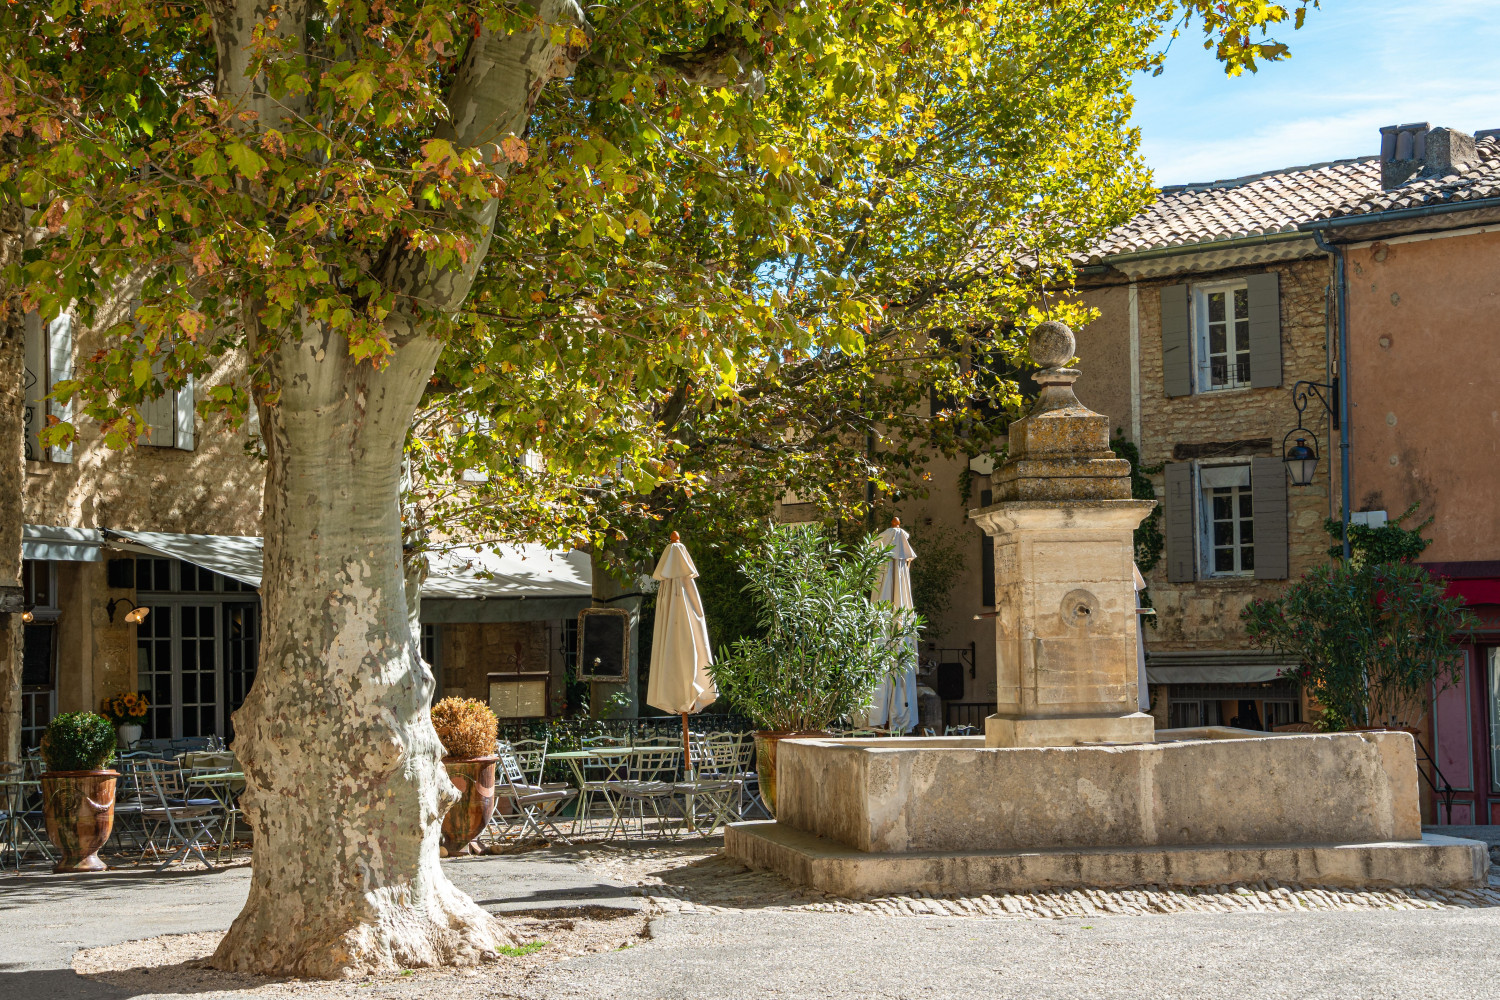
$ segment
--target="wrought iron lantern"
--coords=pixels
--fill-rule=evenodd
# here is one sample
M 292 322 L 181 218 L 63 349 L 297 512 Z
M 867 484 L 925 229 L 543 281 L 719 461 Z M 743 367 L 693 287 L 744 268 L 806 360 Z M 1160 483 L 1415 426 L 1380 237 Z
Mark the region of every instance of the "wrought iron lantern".
M 1316 449 L 1316 441 L 1314 437 L 1312 447 L 1306 444 L 1306 438 L 1299 435 L 1296 439 L 1296 443 L 1289 449 L 1284 446 L 1284 459 L 1292 484 L 1296 486 L 1305 486 L 1311 484 L 1319 459 Z
M 1310 397 L 1316 397 L 1333 419 L 1333 427 L 1338 428 L 1337 409 L 1338 383 L 1327 384 L 1299 381 L 1293 387 L 1292 393 L 1294 406 L 1298 414 L 1297 426 L 1283 437 L 1283 460 L 1293 486 L 1306 486 L 1311 484 L 1319 461 L 1316 436 L 1303 426 L 1303 416 Z M 1294 438 L 1296 443 L 1288 447 L 1287 442 Z

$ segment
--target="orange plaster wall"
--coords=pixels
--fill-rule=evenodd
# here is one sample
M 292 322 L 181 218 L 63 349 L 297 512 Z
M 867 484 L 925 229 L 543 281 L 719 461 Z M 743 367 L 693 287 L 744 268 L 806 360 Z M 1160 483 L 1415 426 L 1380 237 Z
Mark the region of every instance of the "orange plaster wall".
M 1500 233 L 1482 233 L 1405 243 L 1377 244 L 1348 251 L 1349 352 L 1352 412 L 1353 509 L 1384 509 L 1394 517 L 1416 499 L 1436 520 L 1426 534 L 1434 540 L 1423 561 L 1500 560 L 1500 342 Z

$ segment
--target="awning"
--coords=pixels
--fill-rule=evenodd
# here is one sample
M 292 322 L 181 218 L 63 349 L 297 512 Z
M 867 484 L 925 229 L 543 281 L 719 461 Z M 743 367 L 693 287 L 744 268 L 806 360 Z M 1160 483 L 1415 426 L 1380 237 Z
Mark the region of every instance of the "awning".
M 116 547 L 141 554 L 181 560 L 213 571 L 253 587 L 260 586 L 263 563 L 262 539 L 255 536 L 235 536 L 129 531 L 106 529 L 105 534 Z
M 103 560 L 102 548 L 104 541 L 104 532 L 94 529 L 24 524 L 22 539 L 22 559 L 33 560 L 98 562 Z
M 429 576 L 423 587 L 423 619 L 441 621 L 532 620 L 541 617 L 569 617 L 592 601 L 592 566 L 586 552 L 560 552 L 538 545 L 486 547 L 454 547 L 429 553 Z M 255 536 L 229 536 L 111 530 L 104 532 L 115 547 L 143 554 L 182 560 L 259 588 L 263 571 L 263 539 Z M 472 602 L 525 600 L 549 602 L 556 607 L 529 605 L 525 613 L 494 611 L 475 617 Z
M 592 597 L 592 567 L 589 555 L 578 551 L 560 552 L 541 545 L 507 545 L 496 548 L 461 546 L 429 552 L 429 575 L 423 587 L 423 598 L 459 599 L 475 598 Z
M 1152 651 L 1148 649 L 1146 667 L 1148 682 L 1154 684 L 1249 684 L 1275 681 L 1289 674 L 1300 666 L 1297 660 L 1278 653 L 1256 650 Z

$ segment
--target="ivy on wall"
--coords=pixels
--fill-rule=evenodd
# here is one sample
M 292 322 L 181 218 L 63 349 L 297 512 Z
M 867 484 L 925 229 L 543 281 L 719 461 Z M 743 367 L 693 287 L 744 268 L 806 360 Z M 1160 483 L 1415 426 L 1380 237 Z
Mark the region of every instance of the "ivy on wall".
M 1131 465 L 1131 496 L 1136 499 L 1157 499 L 1156 490 L 1149 476 L 1162 472 L 1163 465 L 1143 466 L 1138 447 L 1124 437 L 1123 429 L 1118 429 L 1110 442 L 1111 449 L 1117 457 L 1127 459 Z M 1134 532 L 1134 550 L 1135 562 L 1143 575 L 1149 573 L 1158 563 L 1164 550 L 1164 536 L 1161 525 L 1162 509 L 1157 505 Z

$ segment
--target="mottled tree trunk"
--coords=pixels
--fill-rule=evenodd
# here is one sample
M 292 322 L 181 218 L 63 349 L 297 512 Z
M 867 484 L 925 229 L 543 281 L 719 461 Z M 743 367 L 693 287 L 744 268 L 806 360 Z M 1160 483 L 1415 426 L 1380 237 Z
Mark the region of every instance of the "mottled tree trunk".
M 19 297 L 0 285 L 0 588 L 20 587 L 24 477 L 24 318 Z M 22 625 L 17 614 L 0 612 L 0 760 L 19 760 L 21 715 Z M 8 265 L 20 249 L 23 220 L 19 204 L 0 203 L 0 269 Z
M 257 680 L 234 719 L 235 749 L 248 778 L 243 802 L 256 836 L 250 898 L 212 960 L 221 969 L 328 977 L 408 967 L 475 963 L 507 940 L 497 921 L 449 883 L 439 866 L 440 818 L 458 794 L 447 778 L 427 706 L 434 679 L 420 657 L 403 567 L 400 486 L 403 447 L 415 410 L 440 352 L 440 343 L 424 335 L 423 319 L 396 309 L 386 321 L 395 354 L 382 369 L 351 360 L 346 341 L 311 328 L 282 331 L 271 369 L 276 405 L 258 404 L 269 459 L 264 502 L 263 632 Z M 450 78 L 447 120 L 433 123 L 435 133 L 462 146 L 489 146 L 523 132 L 546 82 L 569 72 L 579 53 L 553 41 L 553 25 L 585 23 L 577 0 L 542 0 L 534 27 L 508 35 L 481 26 Z M 256 26 L 275 13 L 275 29 L 298 52 L 309 32 L 304 2 L 226 0 L 212 8 L 218 55 L 216 94 L 235 108 L 256 112 L 242 120 L 246 129 L 269 127 L 306 110 L 270 95 L 266 81 L 253 77 Z M 462 306 L 486 251 L 498 206 L 493 200 L 474 211 L 481 238 L 464 268 L 437 269 L 398 231 L 372 270 L 401 302 L 420 302 L 451 314 Z M 492 155 L 492 170 L 504 174 L 507 159 Z
M 332 336 L 281 348 L 273 363 L 279 401 L 261 411 L 269 461 L 264 504 L 264 627 L 257 680 L 235 719 L 235 750 L 248 777 L 244 805 L 256 837 L 250 898 L 213 959 L 218 968 L 329 977 L 369 970 L 477 962 L 507 940 L 496 920 L 451 884 L 439 866 L 439 820 L 456 795 L 441 763 L 442 750 L 427 709 L 434 679 L 421 660 L 409 615 L 400 518 L 401 453 L 413 412 L 441 347 L 431 339 L 411 340 L 382 371 L 350 360 L 346 342 Z

